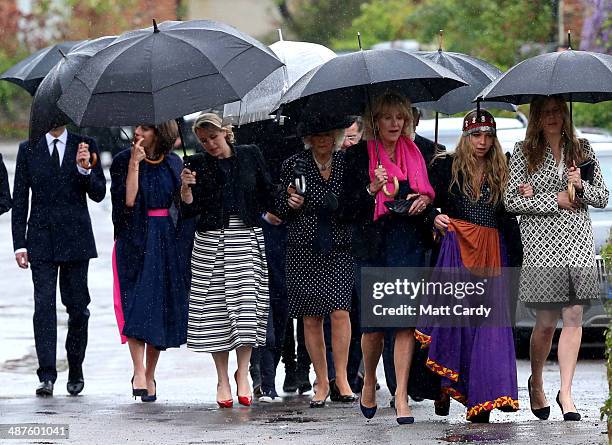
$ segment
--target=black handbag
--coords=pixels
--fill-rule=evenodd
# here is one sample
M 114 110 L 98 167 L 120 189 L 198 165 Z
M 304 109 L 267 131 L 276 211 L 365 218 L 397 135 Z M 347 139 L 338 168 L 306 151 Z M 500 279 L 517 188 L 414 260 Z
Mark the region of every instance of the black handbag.
M 386 201 L 384 204 L 391 212 L 396 214 L 408 216 L 412 216 L 412 215 L 408 215 L 408 212 L 414 202 L 419 196 L 416 196 L 410 199 L 396 199 L 392 201 Z M 400 181 L 399 186 L 398 197 L 404 197 L 415 192 L 410 187 L 408 180 L 405 181 Z M 420 215 L 413 215 L 416 216 Z
M 580 169 L 581 175 L 581 179 L 587 182 L 592 185 L 594 177 L 594 171 L 595 163 L 593 159 L 588 159 L 584 161 L 576 167 Z

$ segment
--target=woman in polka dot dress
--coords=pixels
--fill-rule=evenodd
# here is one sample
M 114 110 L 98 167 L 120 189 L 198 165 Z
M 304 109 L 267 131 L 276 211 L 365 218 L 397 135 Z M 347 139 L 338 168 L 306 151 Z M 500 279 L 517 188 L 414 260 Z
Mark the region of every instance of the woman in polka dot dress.
M 343 193 L 344 155 L 339 149 L 344 139 L 344 123 L 314 119 L 301 125 L 299 132 L 304 138 L 305 150 L 284 161 L 281 173 L 281 184 L 287 188 L 287 194 L 281 194 L 278 200 L 279 216 L 288 223 L 288 244 L 286 262 L 287 286 L 289 302 L 289 317 L 304 319 L 306 346 L 314 367 L 318 384 L 309 406 L 316 408 L 324 406 L 330 390 L 328 377 L 323 326 L 324 317 L 329 315 L 332 323 L 332 342 L 333 358 L 336 370 L 336 383 L 341 395 L 341 401 L 350 402 L 356 400 L 348 382 L 346 373 L 351 332 L 349 315 L 353 285 L 353 261 L 350 249 L 351 239 L 349 226 L 338 221 L 337 217 Z M 296 166 L 302 170 L 298 176 L 305 178 L 306 188 L 301 194 L 295 184 Z

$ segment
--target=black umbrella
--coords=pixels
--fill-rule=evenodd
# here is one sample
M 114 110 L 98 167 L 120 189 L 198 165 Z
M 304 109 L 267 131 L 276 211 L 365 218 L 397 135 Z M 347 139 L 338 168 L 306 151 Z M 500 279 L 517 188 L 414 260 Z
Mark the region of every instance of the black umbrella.
M 442 50 L 442 31 L 440 31 L 439 50 L 430 52 L 416 52 L 420 55 L 448 69 L 466 81 L 468 85 L 454 89 L 443 96 L 438 101 L 419 103 L 418 107 L 435 111 L 435 140 L 436 146 L 438 141 L 438 113 L 453 114 L 468 111 L 474 108 L 473 99 L 483 88 L 501 75 L 502 71 L 493 65 L 483 60 L 462 53 L 446 52 Z M 478 107 L 489 108 L 495 108 L 516 111 L 516 106 L 503 102 L 489 102 L 485 105 L 478 103 Z
M 96 54 L 84 63 L 73 81 L 58 102 L 58 107 L 79 126 L 102 126 L 137 125 L 143 123 L 156 124 L 197 111 L 240 99 L 274 70 L 283 65 L 267 47 L 256 40 L 225 24 L 204 20 L 184 21 L 170 21 L 145 29 L 128 32 L 120 36 L 110 45 Z
M 62 57 L 62 53 L 66 54 L 75 46 L 84 41 L 67 41 L 62 43 L 50 46 L 39 50 L 21 61 L 0 75 L 0 80 L 5 80 L 13 83 L 25 89 L 33 96 L 37 88 L 49 72 Z
M 419 102 L 436 100 L 451 90 L 467 84 L 461 78 L 445 68 L 420 56 L 393 49 L 367 50 L 339 56 L 310 71 L 297 81 L 281 98 L 282 113 L 298 119 L 311 114 L 350 115 L 359 114 L 363 112 L 371 95 L 390 89 L 405 95 L 413 102 Z
M 33 99 L 30 114 L 30 130 L 29 134 L 30 146 L 32 146 L 51 129 L 58 126 L 67 124 L 71 121 L 68 116 L 57 107 L 57 102 L 63 92 L 67 90 L 68 86 L 75 76 L 82 64 L 96 53 L 109 45 L 117 36 L 110 36 L 84 42 L 74 47 L 72 51 L 63 57 L 51 70 L 39 86 Z
M 465 54 L 453 52 L 446 52 L 441 50 L 430 52 L 417 52 L 417 54 L 450 70 L 469 84 L 458 88 L 449 92 L 436 101 L 419 103 L 418 107 L 446 114 L 453 114 L 471 110 L 475 107 L 474 98 L 481 90 L 501 75 L 502 71 L 493 65 L 483 60 Z M 489 102 L 480 104 L 482 108 L 493 108 L 516 111 L 516 106 L 506 102 Z
M 485 101 L 501 101 L 517 104 L 529 103 L 534 97 L 558 95 L 570 102 L 582 102 L 595 103 L 603 101 L 612 100 L 612 55 L 567 49 L 569 50 L 543 54 L 527 59 L 512 67 L 504 74 L 485 88 L 477 97 Z

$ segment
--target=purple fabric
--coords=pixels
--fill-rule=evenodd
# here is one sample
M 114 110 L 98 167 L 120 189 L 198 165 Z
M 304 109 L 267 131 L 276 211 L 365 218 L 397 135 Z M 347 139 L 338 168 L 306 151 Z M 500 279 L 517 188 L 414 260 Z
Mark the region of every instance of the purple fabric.
M 509 397 L 514 401 L 518 400 L 515 353 L 509 311 L 499 311 L 494 326 L 441 327 L 430 324 L 417 329 L 431 337 L 428 354 L 429 359 L 442 366 L 458 373 L 457 382 L 442 376 L 441 383 L 442 387 L 450 387 L 466 398 L 465 403 L 468 409 L 489 402 L 494 402 L 502 397 Z M 453 280 L 464 276 L 468 282 L 470 274 L 462 262 L 460 249 L 456 233 L 450 230 L 443 239 L 440 252 L 432 280 L 439 279 L 445 281 L 444 272 L 439 268 L 452 268 L 456 271 L 453 275 Z M 507 307 L 508 294 L 507 277 L 503 275 L 489 280 L 490 287 L 486 295 L 496 301 L 488 301 L 501 307 Z M 506 250 L 500 246 L 502 254 Z M 467 300 L 462 300 L 461 304 L 466 304 Z M 489 404 L 488 410 L 494 407 Z

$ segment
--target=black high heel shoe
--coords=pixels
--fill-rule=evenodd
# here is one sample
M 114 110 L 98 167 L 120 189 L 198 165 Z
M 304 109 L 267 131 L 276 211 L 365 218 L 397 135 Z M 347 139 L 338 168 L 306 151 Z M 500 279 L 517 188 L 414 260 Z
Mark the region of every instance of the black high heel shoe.
M 528 381 L 528 391 L 530 403 L 530 407 L 532 412 L 538 419 L 542 420 L 546 420 L 549 418 L 550 412 L 550 406 L 545 407 L 536 409 L 533 409 L 531 403 L 531 380 L 532 376 L 529 376 Z
M 311 407 L 309 408 L 321 408 L 325 407 L 326 401 L 329 396 L 330 396 L 330 392 L 329 390 L 324 400 L 310 400 L 309 406 Z
M 560 401 L 560 391 L 559 391 L 556 397 L 556 401 L 560 408 L 563 415 L 564 421 L 580 421 L 581 419 L 581 415 L 577 412 L 569 412 L 565 413 L 563 409 L 563 407 Z
M 154 379 L 155 390 L 155 394 L 151 395 L 148 395 L 148 388 L 147 391 L 147 395 L 145 395 L 141 396 L 141 401 L 144 402 L 155 402 L 157 399 L 156 394 L 157 396 L 157 389 L 156 380 Z
M 134 380 L 134 375 L 131 380 L 132 388 L 132 394 L 135 400 L 138 397 L 147 396 L 148 394 L 148 390 L 145 388 L 134 388 L 133 384 Z
M 358 397 L 352 393 L 348 395 L 343 395 L 336 384 L 335 380 L 330 380 L 330 400 L 333 402 L 347 403 L 351 403 L 357 401 Z
M 362 404 L 360 399 L 359 407 L 364 417 L 368 419 L 372 419 L 375 415 L 377 410 L 377 404 L 372 407 L 366 407 Z
M 397 409 L 398 408 L 394 407 L 396 416 L 396 420 L 399 425 L 403 425 L 412 424 L 414 423 L 414 418 L 413 416 L 409 416 L 399 417 L 397 415 Z

